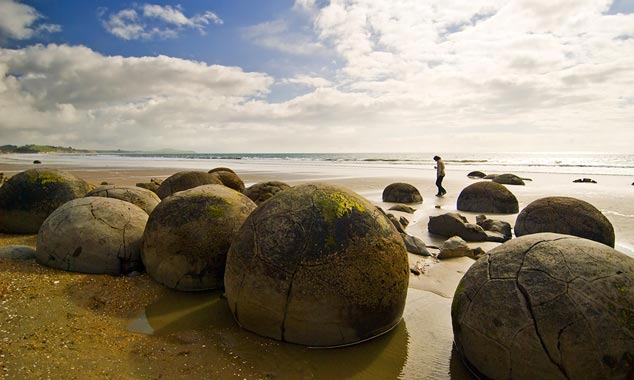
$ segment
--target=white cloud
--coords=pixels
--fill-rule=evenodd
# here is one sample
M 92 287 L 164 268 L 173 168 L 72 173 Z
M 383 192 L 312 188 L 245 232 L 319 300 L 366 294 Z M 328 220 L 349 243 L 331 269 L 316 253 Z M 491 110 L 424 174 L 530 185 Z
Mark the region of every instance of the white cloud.
M 127 40 L 161 38 L 161 39 L 176 38 L 180 32 L 187 28 L 196 29 L 202 34 L 205 34 L 205 29 L 210 23 L 217 24 L 223 24 L 223 20 L 218 17 L 215 13 L 208 11 L 202 14 L 197 14 L 191 17 L 187 17 L 180 6 L 175 7 L 146 4 L 135 9 L 123 9 L 118 12 L 110 14 L 102 23 L 106 30 L 117 37 Z M 102 17 L 106 14 L 102 9 Z
M 322 43 L 314 38 L 314 35 L 304 30 L 293 28 L 287 20 L 280 19 L 263 23 L 248 27 L 244 29 L 244 36 L 256 44 L 270 49 L 282 52 L 286 54 L 302 56 L 325 54 L 326 50 Z
M 41 33 L 52 33 L 61 31 L 61 26 L 54 24 L 44 24 L 36 25 L 37 22 L 43 18 L 33 7 L 11 0 L 0 0 L 0 39 L 7 38 L 21 40 L 29 39 Z
M 316 88 L 327 87 L 331 86 L 332 82 L 324 78 L 306 75 L 297 75 L 296 77 L 284 79 L 282 82 L 288 84 L 294 84 L 307 86 Z
M 602 150 L 632 152 L 634 137 L 634 14 L 611 14 L 609 2 L 602 0 L 566 0 L 556 3 L 545 0 L 430 1 L 408 0 L 337 0 L 325 1 L 297 0 L 293 12 L 302 12 L 298 18 L 272 20 L 245 30 L 247 38 L 303 61 L 336 56 L 338 71 L 295 71 L 286 78 L 274 78 L 264 73 L 250 73 L 236 67 L 221 66 L 168 57 L 130 57 L 104 56 L 86 47 L 50 45 L 0 51 L 0 125 L 2 140 L 17 143 L 42 142 L 76 146 L 151 149 L 164 147 L 187 148 L 202 151 L 416 151 L 433 149 L 438 151 L 545 150 Z M 146 12 L 142 6 L 115 15 L 121 18 L 120 33 L 131 38 L 167 30 L 197 29 L 195 17 L 181 18 L 182 9 L 162 7 Z M 267 95 L 276 88 L 293 95 L 280 103 L 267 102 Z M 161 29 L 154 32 L 145 22 L 149 19 L 162 21 Z

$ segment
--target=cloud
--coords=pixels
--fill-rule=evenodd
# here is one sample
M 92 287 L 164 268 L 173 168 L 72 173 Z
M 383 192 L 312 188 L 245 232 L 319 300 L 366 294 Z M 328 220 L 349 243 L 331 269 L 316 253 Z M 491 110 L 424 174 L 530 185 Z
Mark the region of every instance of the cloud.
M 150 57 L 105 56 L 83 46 L 52 45 L 0 50 L 0 129 L 3 141 L 18 143 L 42 142 L 63 145 L 130 149 L 183 148 L 204 152 L 241 151 L 414 151 L 577 150 L 631 152 L 634 139 L 634 14 L 611 12 L 609 1 L 565 0 L 559 3 L 543 0 L 496 0 L 461 2 L 405 0 L 339 0 L 325 1 L 296 0 L 293 17 L 276 19 L 244 30 L 246 38 L 284 53 L 300 62 L 336 59 L 335 72 L 310 69 L 274 78 L 268 74 L 164 56 Z M 181 18 L 182 8 L 147 10 L 140 6 L 114 14 L 121 18 L 121 34 L 137 38 L 152 31 L 149 19 L 161 22 L 160 30 L 196 29 L 194 17 Z M 276 89 L 291 95 L 275 103 L 267 101 Z
M 86 47 L 51 44 L 47 46 L 38 45 L 16 50 L 0 49 L 0 111 L 4 115 L 0 123 L 4 141 L 37 141 L 46 140 L 61 143 L 66 139 L 73 143 L 82 142 L 86 145 L 102 144 L 108 146 L 130 145 L 149 146 L 155 145 L 196 144 L 205 139 L 205 133 L 248 114 L 245 104 L 256 103 L 265 96 L 273 80 L 265 74 L 244 72 L 241 68 L 215 65 L 163 56 L 153 57 L 136 57 L 104 56 Z
M 326 50 L 322 43 L 314 38 L 313 34 L 305 30 L 293 28 L 288 20 L 280 19 L 259 24 L 245 28 L 243 34 L 245 38 L 260 46 L 287 54 L 301 56 L 305 56 L 321 54 L 325 54 Z
M 182 31 L 188 28 L 197 30 L 200 34 L 205 34 L 205 30 L 210 23 L 217 24 L 223 24 L 223 20 L 218 17 L 215 13 L 209 11 L 189 17 L 185 16 L 182 7 L 178 6 L 175 7 L 146 4 L 136 8 L 124 9 L 118 12 L 110 14 L 107 18 L 102 20 L 102 24 L 107 31 L 116 36 L 125 40 L 148 39 L 160 38 L 161 39 L 176 38 Z M 101 17 L 105 16 L 106 10 L 102 9 L 101 13 Z
M 42 24 L 36 25 L 39 20 L 43 19 L 43 16 L 36 11 L 33 7 L 19 3 L 13 0 L 0 0 L 0 42 L 4 39 L 9 39 L 24 40 L 29 39 L 41 34 L 59 32 L 61 31 L 61 26 L 54 24 Z

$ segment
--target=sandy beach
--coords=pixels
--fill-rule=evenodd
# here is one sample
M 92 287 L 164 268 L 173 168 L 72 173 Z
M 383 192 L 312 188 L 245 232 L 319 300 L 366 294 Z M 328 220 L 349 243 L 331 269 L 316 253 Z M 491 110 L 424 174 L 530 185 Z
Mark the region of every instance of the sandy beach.
M 317 350 L 270 340 L 240 329 L 234 321 L 221 292 L 179 293 L 161 286 L 144 274 L 134 277 L 116 277 L 63 272 L 43 267 L 32 261 L 0 259 L 0 378 L 17 379 L 377 379 L 472 379 L 453 350 L 450 309 L 453 293 L 461 277 L 474 261 L 468 257 L 441 261 L 409 254 L 410 266 L 422 269 L 422 275 L 410 274 L 410 287 L 403 320 L 393 331 L 371 341 L 348 348 Z M 473 182 L 465 171 L 448 168 L 444 186 L 449 192 L 445 197 L 436 198 L 433 167 L 411 168 L 374 167 L 349 165 L 321 167 L 309 163 L 247 162 L 232 160 L 198 163 L 171 161 L 168 166 L 143 167 L 134 162 L 106 165 L 69 163 L 52 157 L 41 166 L 68 171 L 96 185 L 102 183 L 131 185 L 155 178 L 163 179 L 180 170 L 206 170 L 221 166 L 235 169 L 247 186 L 265 180 L 278 180 L 292 185 L 311 182 L 325 182 L 350 188 L 386 210 L 392 205 L 381 201 L 382 190 L 393 182 L 407 182 L 417 187 L 425 199 L 414 214 L 393 213 L 411 220 L 406 232 L 438 247 L 445 239 L 427 232 L 429 216 L 456 211 L 456 200 L 461 190 Z M 519 176 L 532 179 L 523 186 L 507 186 L 518 198 L 521 209 L 536 199 L 548 196 L 568 196 L 584 200 L 601 210 L 614 226 L 617 250 L 634 257 L 634 188 L 631 177 L 593 174 L 596 184 L 571 183 L 581 175 L 517 172 Z M 35 235 L 0 235 L 0 246 L 19 245 L 35 246 Z M 0 171 L 9 176 L 35 166 L 30 163 L 0 159 Z M 514 224 L 517 214 L 487 216 Z M 471 247 L 492 248 L 498 243 L 470 243 Z M 460 212 L 475 224 L 475 213 Z

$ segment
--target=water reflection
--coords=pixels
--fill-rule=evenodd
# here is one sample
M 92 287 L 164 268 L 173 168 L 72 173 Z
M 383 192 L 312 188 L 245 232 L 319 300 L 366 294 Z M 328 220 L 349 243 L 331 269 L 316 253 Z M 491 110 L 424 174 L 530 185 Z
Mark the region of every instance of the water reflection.
M 450 314 L 450 300 L 428 292 L 410 289 L 403 319 L 393 330 L 373 340 L 349 347 L 330 349 L 313 349 L 298 345 L 282 343 L 255 335 L 238 327 L 221 292 L 205 293 L 188 293 L 172 292 L 137 313 L 128 325 L 129 330 L 159 336 L 165 336 L 185 330 L 206 330 L 216 339 L 222 342 L 224 348 L 240 358 L 252 368 L 273 378 L 288 379 L 364 379 L 381 380 L 406 379 L 461 380 L 473 379 L 464 367 L 456 353 L 452 352 L 452 336 Z

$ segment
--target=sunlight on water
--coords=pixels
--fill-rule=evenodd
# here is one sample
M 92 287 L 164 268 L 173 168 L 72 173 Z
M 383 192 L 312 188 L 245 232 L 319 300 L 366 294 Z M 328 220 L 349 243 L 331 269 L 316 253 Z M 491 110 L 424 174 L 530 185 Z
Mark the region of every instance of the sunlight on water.
M 297 345 L 284 343 L 256 336 L 240 328 L 234 321 L 228 306 L 221 292 L 205 293 L 171 293 L 137 312 L 128 324 L 128 329 L 135 332 L 164 336 L 181 330 L 202 329 L 213 329 L 231 352 L 239 356 L 253 368 L 281 379 L 348 379 L 389 380 L 398 379 L 461 380 L 472 379 L 452 349 L 452 336 L 450 310 L 451 301 L 431 293 L 410 288 L 403 319 L 391 332 L 366 342 L 345 348 L 313 349 Z

